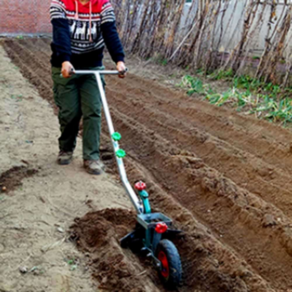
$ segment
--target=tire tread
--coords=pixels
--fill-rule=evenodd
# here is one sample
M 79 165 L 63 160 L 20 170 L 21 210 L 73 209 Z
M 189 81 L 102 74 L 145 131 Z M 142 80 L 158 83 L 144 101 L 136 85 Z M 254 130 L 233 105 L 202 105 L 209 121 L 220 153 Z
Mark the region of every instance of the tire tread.
M 170 273 L 169 277 L 167 281 L 161 276 L 162 279 L 165 285 L 170 288 L 174 288 L 180 285 L 181 284 L 182 274 L 182 268 L 180 256 L 177 249 L 174 244 L 170 241 L 166 239 L 162 239 L 159 243 L 157 247 L 157 256 L 160 250 L 162 250 L 166 253 L 169 265 L 169 269 Z

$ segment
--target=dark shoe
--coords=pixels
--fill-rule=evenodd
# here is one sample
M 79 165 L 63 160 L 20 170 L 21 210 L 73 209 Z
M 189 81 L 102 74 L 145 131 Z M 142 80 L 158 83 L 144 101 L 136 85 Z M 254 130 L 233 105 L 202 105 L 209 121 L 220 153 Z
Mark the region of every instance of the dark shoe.
M 60 151 L 58 157 L 58 159 L 57 160 L 59 165 L 66 165 L 70 164 L 71 161 L 73 157 L 73 152 L 70 152 Z
M 84 160 L 84 167 L 87 172 L 91 174 L 98 175 L 102 174 L 104 171 L 105 166 L 104 165 L 100 160 Z

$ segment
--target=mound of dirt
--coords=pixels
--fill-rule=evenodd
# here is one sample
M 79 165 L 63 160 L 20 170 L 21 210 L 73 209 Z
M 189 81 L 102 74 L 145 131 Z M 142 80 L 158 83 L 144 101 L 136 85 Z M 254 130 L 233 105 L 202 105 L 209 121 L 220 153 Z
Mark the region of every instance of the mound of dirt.
M 3 192 L 8 193 L 12 191 L 18 187 L 22 185 L 22 179 L 32 176 L 38 172 L 38 170 L 30 168 L 27 166 L 16 166 L 6 171 L 0 175 L 0 193 Z
M 127 257 L 124 250 L 122 250 L 119 244 L 119 239 L 123 237 L 135 227 L 135 213 L 122 209 L 107 209 L 101 211 L 88 213 L 82 218 L 75 218 L 75 224 L 71 226 L 71 239 L 76 242 L 78 248 L 84 252 L 90 255 L 89 265 L 91 266 L 93 272 L 93 276 L 97 279 L 100 284 L 99 288 L 109 291 L 132 292 L 136 292 L 151 291 L 149 287 L 145 286 L 145 281 L 138 275 L 142 272 L 137 269 L 138 260 L 132 257 L 133 262 L 131 262 L 131 258 Z
M 159 287 L 159 291 L 166 291 L 159 282 L 156 271 L 152 266 L 152 262 L 138 255 L 140 254 L 132 254 L 131 251 L 122 249 L 119 244 L 119 240 L 134 228 L 136 222 L 135 217 L 135 213 L 122 209 L 108 209 L 100 211 L 87 213 L 84 217 L 75 219 L 75 223 L 71 227 L 71 234 L 70 239 L 75 242 L 78 248 L 88 256 L 88 264 L 91 268 L 93 277 L 97 279 L 100 284 L 98 288 L 110 291 L 119 291 L 123 292 L 130 291 L 134 292 L 151 291 L 151 284 L 154 283 L 156 287 Z M 234 273 L 232 277 L 225 273 L 224 269 L 220 269 L 220 266 L 229 265 L 222 259 L 220 263 L 213 259 L 208 249 L 202 246 L 201 241 L 204 235 L 195 235 L 188 233 L 181 236 L 173 240 L 180 253 L 184 272 L 182 285 L 180 289 L 182 291 L 212 291 L 224 292 L 229 291 L 246 291 L 246 286 L 243 278 L 253 276 L 243 267 Z

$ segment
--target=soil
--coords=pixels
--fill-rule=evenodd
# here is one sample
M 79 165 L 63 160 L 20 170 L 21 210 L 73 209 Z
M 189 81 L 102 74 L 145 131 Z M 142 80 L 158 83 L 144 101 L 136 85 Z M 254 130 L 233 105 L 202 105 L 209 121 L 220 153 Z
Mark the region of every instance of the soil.
M 38 170 L 28 168 L 28 166 L 18 166 L 12 168 L 1 174 L 0 179 L 0 192 L 6 193 L 8 194 L 9 193 L 18 187 L 22 186 L 22 179 L 28 177 L 32 176 L 38 172 Z
M 218 108 L 193 97 L 188 97 L 180 91 L 144 76 L 139 64 L 130 63 L 134 68 L 124 81 L 113 77 L 107 78 L 107 94 L 114 123 L 122 136 L 122 146 L 127 152 L 126 167 L 131 182 L 141 179 L 146 180 L 153 207 L 171 217 L 178 228 L 184 231 L 185 236 L 177 240 L 176 244 L 182 257 L 184 277 L 180 291 L 289 291 L 292 287 L 292 270 L 291 266 L 292 246 L 292 194 L 291 179 L 292 169 L 291 132 L 270 123 L 241 115 L 227 108 Z M 111 291 L 164 291 L 151 267 L 128 251 L 120 249 L 117 239 L 131 229 L 128 211 L 115 209 L 111 204 L 110 210 L 97 211 L 95 206 L 92 212 L 75 220 L 73 228 L 79 250 L 86 254 L 92 275 L 97 279 L 99 287 Z M 33 40 L 8 40 L 3 43 L 6 52 L 23 74 L 38 90 L 40 95 L 52 104 L 51 84 L 49 59 L 50 55 L 49 40 L 38 39 Z M 103 136 L 108 168 L 114 171 L 114 165 L 107 139 Z M 113 221 L 113 214 L 119 217 Z M 80 186 L 76 181 L 75 188 Z M 105 209 L 99 205 L 99 210 Z
M 57 118 L 48 102 L 41 98 L 35 88 L 21 74 L 18 69 L 10 60 L 0 45 L 0 61 L 1 65 L 0 80 L 0 203 L 0 292 L 63 292 L 96 291 L 97 283 L 92 278 L 87 257 L 76 249 L 74 244 L 69 240 L 67 231 L 77 215 L 81 217 L 88 212 L 108 208 L 121 208 L 130 209 L 131 205 L 115 177 L 107 173 L 99 177 L 92 177 L 85 172 L 82 167 L 81 145 L 80 140 L 72 164 L 67 167 L 61 167 L 56 162 L 58 147 L 57 139 L 59 135 L 59 128 Z
M 135 266 L 137 259 L 132 256 L 127 256 L 119 245 L 119 239 L 123 237 L 135 227 L 135 213 L 122 209 L 107 209 L 101 211 L 88 213 L 82 218 L 75 218 L 75 224 L 71 226 L 72 232 L 71 237 L 76 243 L 79 249 L 88 254 L 93 259 L 88 263 L 92 267 L 93 275 L 100 283 L 99 288 L 109 291 L 131 291 L 135 292 L 146 291 L 155 291 L 155 287 L 149 287 L 142 285 L 141 281 L 145 276 L 142 266 L 137 263 Z M 137 287 L 137 283 L 141 283 L 141 288 Z

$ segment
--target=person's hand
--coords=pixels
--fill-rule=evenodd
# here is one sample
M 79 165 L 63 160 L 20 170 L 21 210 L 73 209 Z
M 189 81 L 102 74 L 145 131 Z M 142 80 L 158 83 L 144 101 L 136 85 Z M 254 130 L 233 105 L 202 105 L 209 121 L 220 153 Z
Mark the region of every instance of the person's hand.
M 120 78 L 124 78 L 126 75 L 126 67 L 124 62 L 121 61 L 117 63 L 117 69 L 120 73 L 119 76 Z
M 74 68 L 73 65 L 68 61 L 66 61 L 62 63 L 62 67 L 61 71 L 62 75 L 64 78 L 68 78 L 71 77 L 73 70 L 74 72 Z

